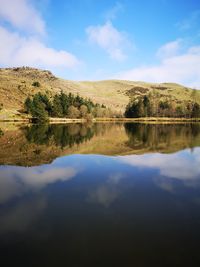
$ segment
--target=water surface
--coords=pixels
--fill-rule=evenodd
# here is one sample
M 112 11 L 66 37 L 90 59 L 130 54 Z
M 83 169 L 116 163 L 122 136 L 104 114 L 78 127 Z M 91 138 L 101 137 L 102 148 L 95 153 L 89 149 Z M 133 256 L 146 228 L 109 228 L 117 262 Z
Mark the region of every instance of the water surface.
M 1 260 L 6 262 L 5 267 L 10 264 L 22 266 L 143 266 L 200 266 L 200 124 L 134 124 L 130 124 L 56 125 L 38 125 L 15 127 L 8 125 L 1 125 L 0 146 L 0 242 Z

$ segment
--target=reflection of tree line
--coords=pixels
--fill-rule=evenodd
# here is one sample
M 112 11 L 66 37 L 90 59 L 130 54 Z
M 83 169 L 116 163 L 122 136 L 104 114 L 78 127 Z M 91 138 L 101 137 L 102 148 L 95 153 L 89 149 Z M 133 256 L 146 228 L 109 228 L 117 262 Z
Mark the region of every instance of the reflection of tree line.
M 41 124 L 35 124 L 30 127 L 26 127 L 24 130 L 26 138 L 28 142 L 42 145 L 43 144 L 49 145 L 53 143 L 57 146 L 64 147 L 68 146 L 71 147 L 76 144 L 80 144 L 91 139 L 92 137 L 96 135 L 100 135 L 110 128 L 108 125 L 104 124 L 98 125 L 100 124 L 79 124 L 59 125 L 57 124 L 53 125 L 45 124 L 39 125 Z
M 166 148 L 173 149 L 172 145 L 174 146 L 178 145 L 184 147 L 193 147 L 200 144 L 200 124 L 158 124 L 125 124 L 125 129 L 127 134 L 129 138 L 128 145 L 132 148 L 136 149 L 147 148 L 151 149 Z
M 142 149 L 146 148 L 150 150 L 154 150 L 164 148 L 167 152 L 167 149 L 171 150 L 178 146 L 182 148 L 187 147 L 192 147 L 200 145 L 200 124 L 147 124 L 127 123 L 124 128 L 129 139 L 126 145 L 135 149 Z M 41 144 L 61 146 L 62 148 L 67 146 L 71 147 L 76 144 L 80 144 L 89 140 L 96 136 L 103 136 L 107 133 L 112 134 L 118 129 L 116 124 L 102 124 L 76 124 L 62 125 L 58 124 L 52 125 L 47 124 L 39 125 L 34 125 L 24 128 L 25 135 L 28 142 L 43 145 Z M 121 124 L 120 130 L 123 135 L 123 127 Z

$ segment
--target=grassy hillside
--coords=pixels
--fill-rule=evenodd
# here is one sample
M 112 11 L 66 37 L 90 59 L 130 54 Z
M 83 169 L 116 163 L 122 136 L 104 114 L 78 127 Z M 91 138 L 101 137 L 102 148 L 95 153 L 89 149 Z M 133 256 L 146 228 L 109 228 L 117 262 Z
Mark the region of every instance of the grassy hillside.
M 130 98 L 133 97 L 146 94 L 151 91 L 157 92 L 159 99 L 167 97 L 179 103 L 185 100 L 192 100 L 200 103 L 200 92 L 174 83 L 166 83 L 158 84 L 139 82 L 119 80 L 96 81 L 94 82 L 87 81 L 79 82 L 61 79 L 54 76 L 50 71 L 37 69 L 26 67 L 14 68 L 0 69 L 0 104 L 3 103 L 3 111 L 0 112 L 5 116 L 12 113 L 15 113 L 23 108 L 23 102 L 28 95 L 33 95 L 40 91 L 47 94 L 51 97 L 56 93 L 62 90 L 67 93 L 71 92 L 74 94 L 78 94 L 84 97 L 87 97 L 94 101 L 107 106 L 114 110 L 124 112 L 125 107 L 129 101 Z M 33 86 L 33 82 L 39 82 L 41 86 Z

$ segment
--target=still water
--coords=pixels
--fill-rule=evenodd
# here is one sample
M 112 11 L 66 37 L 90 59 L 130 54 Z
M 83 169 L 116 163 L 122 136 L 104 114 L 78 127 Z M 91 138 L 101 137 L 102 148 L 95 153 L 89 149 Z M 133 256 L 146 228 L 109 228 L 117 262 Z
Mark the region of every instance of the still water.
M 129 267 L 152 266 L 200 266 L 200 124 L 103 124 L 83 125 L 79 124 L 65 125 L 43 125 L 21 126 L 2 124 L 0 134 L 0 253 L 3 266 L 67 266 L 71 267 L 86 266 L 110 267 L 115 266 Z

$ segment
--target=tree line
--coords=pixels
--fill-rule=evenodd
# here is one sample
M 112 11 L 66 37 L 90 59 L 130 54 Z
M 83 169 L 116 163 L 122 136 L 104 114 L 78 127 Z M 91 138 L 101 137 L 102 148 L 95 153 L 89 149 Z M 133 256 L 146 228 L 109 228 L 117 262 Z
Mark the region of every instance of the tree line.
M 102 104 L 94 103 L 89 99 L 81 97 L 78 95 L 73 95 L 72 93 L 66 94 L 62 91 L 60 93 L 55 95 L 51 98 L 46 94 L 42 94 L 41 92 L 37 93 L 32 97 L 27 97 L 24 103 L 25 112 L 31 115 L 32 117 L 42 121 L 43 120 L 48 120 L 49 117 L 68 118 L 85 118 L 89 120 L 95 117 L 107 117 L 111 116 L 111 110 L 106 107 L 106 106 Z
M 125 113 L 125 117 L 131 118 L 146 117 L 170 117 L 191 118 L 196 118 L 200 117 L 200 106 L 197 102 L 189 101 L 183 101 L 182 103 L 178 103 L 170 99 L 160 100 L 159 100 L 158 96 L 155 97 L 154 95 L 150 94 L 148 95 L 142 96 L 129 102 L 129 103 L 126 107 Z

